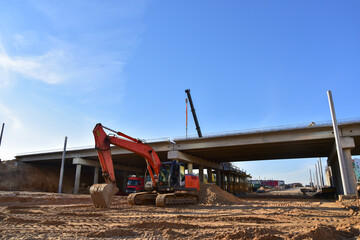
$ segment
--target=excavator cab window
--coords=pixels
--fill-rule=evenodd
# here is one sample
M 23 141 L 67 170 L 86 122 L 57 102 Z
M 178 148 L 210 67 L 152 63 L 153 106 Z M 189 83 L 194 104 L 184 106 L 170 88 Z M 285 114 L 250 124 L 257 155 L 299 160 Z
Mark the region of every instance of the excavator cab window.
M 181 185 L 179 184 L 180 180 L 180 168 L 179 163 L 178 163 L 175 161 L 173 161 L 171 165 L 171 170 L 170 168 L 171 176 L 171 186 L 174 187 Z
M 169 181 L 170 165 L 168 164 L 162 164 L 160 169 L 159 172 L 159 185 L 162 186 L 168 186 Z
M 182 163 L 180 166 L 180 186 L 185 186 L 185 167 Z

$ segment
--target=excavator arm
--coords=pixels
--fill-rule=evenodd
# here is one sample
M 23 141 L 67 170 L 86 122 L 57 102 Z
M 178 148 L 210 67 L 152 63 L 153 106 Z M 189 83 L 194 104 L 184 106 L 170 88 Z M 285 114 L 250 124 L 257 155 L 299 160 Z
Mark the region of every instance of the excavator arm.
M 141 140 L 133 138 L 123 133 L 114 131 L 101 125 L 99 122 L 95 127 L 93 131 L 94 136 L 95 140 L 95 146 L 97 150 L 100 163 L 103 170 L 103 176 L 106 182 L 111 183 L 115 183 L 115 178 L 112 158 L 110 144 L 112 144 L 121 148 L 128 150 L 145 158 L 147 165 L 148 170 L 152 180 L 154 187 L 157 183 L 157 178 L 161 164 L 160 160 L 156 152 L 149 146 L 143 143 Z M 114 132 L 118 135 L 128 139 L 129 140 L 122 139 L 115 136 L 110 136 L 105 133 L 104 128 Z
M 113 197 L 118 190 L 115 183 L 115 176 L 111 152 L 110 144 L 123 148 L 144 157 L 147 164 L 147 168 L 151 177 L 154 186 L 157 186 L 159 173 L 161 162 L 156 152 L 149 146 L 143 143 L 141 140 L 133 138 L 120 132 L 117 132 L 98 123 L 93 130 L 95 141 L 95 147 L 98 153 L 100 164 L 102 168 L 102 175 L 105 180 L 106 184 L 94 184 L 89 190 L 95 206 L 108 208 L 111 202 Z M 127 140 L 114 136 L 108 135 L 104 130 L 104 128 L 117 134 L 117 135 L 127 139 Z

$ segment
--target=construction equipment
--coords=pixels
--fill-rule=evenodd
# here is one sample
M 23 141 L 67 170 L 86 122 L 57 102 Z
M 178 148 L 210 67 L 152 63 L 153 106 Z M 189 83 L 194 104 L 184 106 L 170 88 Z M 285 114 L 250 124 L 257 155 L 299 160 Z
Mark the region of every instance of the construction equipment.
M 154 204 L 157 206 L 163 206 L 179 204 L 196 204 L 198 200 L 197 192 L 200 186 L 199 179 L 196 175 L 185 174 L 185 165 L 176 161 L 168 162 L 161 162 L 156 152 L 141 140 L 133 138 L 123 133 L 112 130 L 98 123 L 94 128 L 93 132 L 95 139 L 95 146 L 98 152 L 99 161 L 102 168 L 102 175 L 105 180 L 105 184 L 94 184 L 90 189 L 90 193 L 95 207 L 109 208 L 112 200 L 118 189 L 116 186 L 114 169 L 111 154 L 110 144 L 126 149 L 145 158 L 147 166 L 147 170 L 145 174 L 146 179 L 147 172 L 150 176 L 150 181 L 145 182 L 145 192 L 132 193 L 128 197 L 129 204 L 133 205 Z M 104 129 L 114 132 L 118 136 L 112 135 L 106 135 Z
M 144 178 L 142 177 L 137 177 L 136 175 L 132 175 L 130 176 L 129 176 L 126 187 L 126 192 L 127 194 L 139 192 L 144 191 Z
M 202 138 L 202 135 L 199 123 L 197 117 L 194 106 L 190 92 L 190 89 L 186 89 L 185 91 L 187 94 L 189 101 L 190 105 L 194 120 L 196 127 L 196 128 L 199 138 Z

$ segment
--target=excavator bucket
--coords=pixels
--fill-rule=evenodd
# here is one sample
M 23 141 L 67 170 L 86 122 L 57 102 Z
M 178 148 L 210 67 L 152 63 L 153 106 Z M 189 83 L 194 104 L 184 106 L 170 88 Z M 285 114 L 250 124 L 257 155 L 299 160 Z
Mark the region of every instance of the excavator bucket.
M 114 183 L 106 183 L 104 184 L 95 184 L 91 186 L 90 190 L 90 194 L 94 204 L 96 208 L 109 208 L 111 203 L 114 196 L 118 191 L 119 190 Z

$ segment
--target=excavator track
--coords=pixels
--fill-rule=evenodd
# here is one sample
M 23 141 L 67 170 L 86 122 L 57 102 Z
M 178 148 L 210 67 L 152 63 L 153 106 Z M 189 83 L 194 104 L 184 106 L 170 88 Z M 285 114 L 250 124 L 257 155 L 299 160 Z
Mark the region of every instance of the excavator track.
M 129 204 L 132 205 L 155 205 L 155 202 L 158 194 L 155 192 L 141 192 L 137 193 L 133 193 L 129 195 L 127 199 Z
M 156 206 L 161 207 L 177 205 L 193 205 L 197 204 L 198 200 L 198 196 L 193 194 L 185 193 L 169 193 L 165 194 L 159 194 L 156 198 Z

